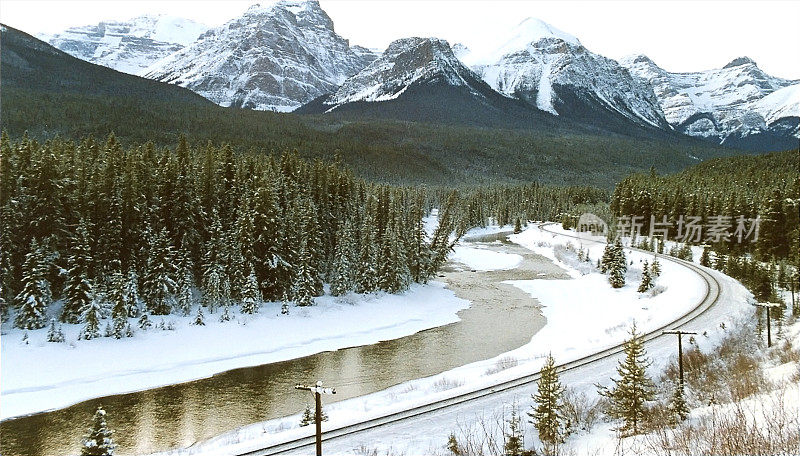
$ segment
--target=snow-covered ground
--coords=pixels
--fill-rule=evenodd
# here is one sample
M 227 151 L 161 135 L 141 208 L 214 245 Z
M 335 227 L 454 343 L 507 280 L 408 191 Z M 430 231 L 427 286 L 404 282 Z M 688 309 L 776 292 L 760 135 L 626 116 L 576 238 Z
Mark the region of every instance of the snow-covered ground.
M 162 330 L 155 327 L 147 331 L 138 330 L 133 338 L 119 340 L 108 338 L 77 341 L 80 325 L 64 325 L 66 343 L 46 343 L 47 328 L 28 332 L 28 344 L 22 343 L 23 331 L 4 326 L 0 349 L 2 357 L 0 390 L 2 419 L 64 407 L 90 398 L 135 391 L 207 377 L 226 370 L 286 360 L 351 346 L 371 344 L 458 321 L 457 311 L 469 307 L 469 302 L 458 298 L 440 283 L 434 282 L 427 285 L 414 285 L 407 292 L 397 295 L 384 294 L 352 295 L 336 298 L 327 295 L 316 299 L 316 306 L 304 308 L 292 307 L 288 316 L 280 315 L 280 303 L 266 303 L 256 315 L 236 314 L 233 322 L 218 322 L 219 314 L 206 314 L 206 326 L 191 326 L 194 317 L 166 316 L 163 320 L 174 325 L 175 330 Z M 157 327 L 163 318 L 152 317 L 153 322 Z
M 451 260 L 465 265 L 476 271 L 481 271 L 504 270 L 513 269 L 519 265 L 523 259 L 521 255 L 494 251 L 482 246 L 473 246 L 457 245 L 454 249 L 453 253 L 450 257 Z
M 651 255 L 625 250 L 630 264 L 629 283 L 617 291 L 610 287 L 604 275 L 588 271 L 581 264 L 572 264 L 560 253 L 568 243 L 585 248 L 593 262 L 602 255 L 603 245 L 588 241 L 584 242 L 545 232 L 533 225 L 520 234 L 511 236 L 511 240 L 553 260 L 568 271 L 573 280 L 525 280 L 508 282 L 539 299 L 547 325 L 534 335 L 528 344 L 492 359 L 470 364 L 431 377 L 415 380 L 376 393 L 325 406 L 330 419 L 322 428 L 329 429 L 399 411 L 538 371 L 547 353 L 552 353 L 558 363 L 564 363 L 617 344 L 627 338 L 631 323 L 635 320 L 640 332 L 647 332 L 675 319 L 697 305 L 705 294 L 705 283 L 689 269 L 665 260 L 661 261 L 662 273 L 656 284 L 661 286 L 661 293 L 653 295 L 637 293 L 636 269 L 641 269 L 641 261 L 652 259 Z M 506 406 L 520 392 L 510 392 L 439 412 L 439 416 L 406 422 L 326 443 L 326 454 L 351 454 L 360 446 L 394 454 L 427 454 L 441 450 L 449 432 L 485 413 L 492 413 Z M 309 435 L 311 430 L 299 427 L 300 416 L 292 416 L 247 426 L 191 447 L 168 453 L 175 455 L 205 455 L 230 454 Z M 594 366 L 576 374 L 587 391 L 598 381 L 606 382 L 613 373 L 613 359 L 600 366 Z M 659 342 L 660 353 L 653 368 L 658 369 L 667 363 L 675 342 L 670 339 Z M 495 257 L 496 264 L 487 256 L 481 258 L 481 266 L 488 270 L 505 268 L 510 260 L 504 256 Z M 747 308 L 747 293 L 740 287 L 728 299 L 736 301 L 739 312 Z M 708 318 L 735 318 L 738 314 L 726 308 Z M 499 227 L 480 230 L 480 234 L 502 231 Z M 461 252 L 462 257 L 473 258 L 477 252 Z M 711 340 L 716 332 L 711 328 L 706 339 Z M 562 231 L 558 227 L 550 225 L 549 230 Z M 737 284 L 731 280 L 725 286 L 733 287 Z

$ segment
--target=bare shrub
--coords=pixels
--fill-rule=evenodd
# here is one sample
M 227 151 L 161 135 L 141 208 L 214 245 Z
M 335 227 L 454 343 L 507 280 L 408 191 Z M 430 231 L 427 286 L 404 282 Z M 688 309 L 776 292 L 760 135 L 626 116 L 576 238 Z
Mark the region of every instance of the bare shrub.
M 465 383 L 461 380 L 452 380 L 445 377 L 442 377 L 433 384 L 432 389 L 436 392 L 440 392 L 448 390 L 462 386 Z
M 698 405 L 704 405 L 728 402 L 745 398 L 768 389 L 769 385 L 759 364 L 760 351 L 746 327 L 728 334 L 713 352 L 706 354 L 694 347 L 684 351 L 684 360 L 685 382 L 689 388 L 687 400 Z M 676 384 L 678 380 L 677 359 L 666 368 L 660 383 L 665 384 Z
M 516 358 L 509 356 L 504 357 L 499 359 L 495 362 L 494 366 L 487 369 L 484 375 L 492 375 L 510 368 L 516 367 L 518 365 L 518 361 Z
M 739 455 L 750 454 L 795 455 L 800 447 L 800 413 L 795 407 L 787 408 L 786 390 L 780 394 L 772 396 L 762 403 L 753 401 L 747 403 L 742 401 L 720 407 L 713 407 L 707 415 L 685 423 L 673 429 L 663 425 L 643 437 L 643 444 L 647 449 L 646 453 L 656 455 Z
M 573 388 L 566 388 L 562 397 L 563 405 L 563 413 L 568 422 L 568 432 L 572 432 L 576 430 L 588 431 L 599 421 L 602 416 L 603 407 L 602 400 L 591 398 L 584 392 L 577 393 Z

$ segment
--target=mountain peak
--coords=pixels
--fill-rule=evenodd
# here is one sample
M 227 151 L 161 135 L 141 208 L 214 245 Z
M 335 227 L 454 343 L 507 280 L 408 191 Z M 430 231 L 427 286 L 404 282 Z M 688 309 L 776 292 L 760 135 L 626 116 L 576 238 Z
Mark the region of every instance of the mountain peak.
M 251 5 L 244 14 L 244 17 L 257 18 L 263 16 L 271 17 L 279 14 L 291 14 L 299 25 L 310 26 L 317 26 L 333 30 L 333 21 L 321 7 L 318 0 L 282 0 L 275 3 L 266 5 L 257 4 Z
M 751 64 L 755 66 L 757 66 L 755 62 L 751 59 L 749 57 L 743 56 L 744 57 L 739 57 L 734 59 L 723 67 L 724 68 L 731 68 L 739 66 Z
M 580 41 L 575 37 L 537 18 L 529 17 L 519 23 L 513 32 L 511 41 L 518 42 L 525 42 L 525 44 L 530 44 L 538 41 L 544 38 L 554 38 L 559 39 L 574 45 L 581 45 Z

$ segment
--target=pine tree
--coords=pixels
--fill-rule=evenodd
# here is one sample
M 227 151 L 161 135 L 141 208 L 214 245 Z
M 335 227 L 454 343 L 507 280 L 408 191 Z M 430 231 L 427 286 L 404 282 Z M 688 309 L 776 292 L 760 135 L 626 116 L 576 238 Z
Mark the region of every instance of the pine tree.
M 173 264 L 173 250 L 168 240 L 166 230 L 162 228 L 151 243 L 148 260 L 147 274 L 145 280 L 146 299 L 148 308 L 153 315 L 167 315 L 173 310 L 175 303 L 176 284 L 173 278 L 175 271 Z
M 258 308 L 261 300 L 260 291 L 255 273 L 255 269 L 251 265 L 249 274 L 242 293 L 242 298 L 241 311 L 245 314 L 254 314 L 258 312 Z
M 655 279 L 659 277 L 661 273 L 661 267 L 660 263 L 656 257 L 654 257 L 650 268 L 651 277 Z
M 145 310 L 141 312 L 138 322 L 138 327 L 143 330 L 146 331 L 150 328 L 152 327 L 152 323 L 149 318 L 149 312 L 146 308 Z
M 47 336 L 47 342 L 60 343 L 65 341 L 65 336 L 60 326 L 56 327 L 56 323 L 55 319 L 51 319 L 51 324 Z
M 679 382 L 674 389 L 673 394 L 669 402 L 669 409 L 673 416 L 674 422 L 680 422 L 685 420 L 689 413 L 689 409 L 685 399 L 684 389 L 682 384 Z
M 653 288 L 653 281 L 651 275 L 651 270 L 649 265 L 647 261 L 645 261 L 643 267 L 642 275 L 642 279 L 639 287 L 637 291 L 640 293 L 646 292 Z
M 84 325 L 80 333 L 80 339 L 90 340 L 100 336 L 100 319 L 103 311 L 99 297 L 95 294 L 88 304 L 84 308 L 81 314 L 81 323 Z
M 648 402 L 655 399 L 655 385 L 646 373 L 646 369 L 650 365 L 650 361 L 646 358 L 646 354 L 641 336 L 637 333 L 635 323 L 630 331 L 631 337 L 624 344 L 625 359 L 620 361 L 617 370 L 620 379 L 613 379 L 614 387 L 610 390 L 604 387 L 599 387 L 599 393 L 603 396 L 608 397 L 610 402 L 608 412 L 610 417 L 623 420 L 624 424 L 622 430 L 636 435 L 640 430 L 647 411 L 646 407 Z
M 112 277 L 111 284 L 107 298 L 112 303 L 112 319 L 113 325 L 111 331 L 111 335 L 118 339 L 125 337 L 128 325 L 128 304 L 125 299 L 125 280 L 121 273 L 114 273 Z
M 520 417 L 518 416 L 516 404 L 512 408 L 510 418 L 507 420 L 508 430 L 504 432 L 504 437 L 505 441 L 504 446 L 504 454 L 510 456 L 521 456 L 524 452 L 524 443 Z
M 134 318 L 138 317 L 140 312 L 139 305 L 138 280 L 138 276 L 134 267 L 130 267 L 124 290 L 124 299 L 127 304 L 128 317 Z
M 555 454 L 558 445 L 563 442 L 566 433 L 565 420 L 563 413 L 563 397 L 564 389 L 560 383 L 552 355 L 548 355 L 545 364 L 541 370 L 536 394 L 532 396 L 536 405 L 532 406 L 533 410 L 528 412 L 532 424 L 536 427 L 541 441 L 545 446 L 545 451 L 549 454 Z
M 193 304 L 192 287 L 192 276 L 190 268 L 185 266 L 181 275 L 178 286 L 177 305 L 183 315 L 187 316 L 191 313 L 191 309 Z
M 601 259 L 599 260 L 598 269 L 603 273 L 608 273 L 611 269 L 614 257 L 614 245 L 608 241 L 605 246 Z
M 46 312 L 50 303 L 47 291 L 48 287 L 42 262 L 43 251 L 35 239 L 31 244 L 31 249 L 25 256 L 22 279 L 23 287 L 16 298 L 18 305 L 18 312 L 15 319 L 15 327 L 29 330 L 43 328 L 46 324 Z
M 301 243 L 297 268 L 294 280 L 292 300 L 299 306 L 309 306 L 313 304 L 315 284 L 314 272 L 311 264 L 310 253 L 307 247 L 307 244 L 304 239 Z
M 522 232 L 522 229 L 521 220 L 518 216 L 515 221 L 514 230 L 513 232 L 516 234 L 518 234 Z
M 198 326 L 203 326 L 205 325 L 204 320 L 204 315 L 202 309 L 203 305 L 199 306 L 198 307 L 198 311 L 194 320 L 191 324 Z
M 307 404 L 301 418 L 300 425 L 301 427 L 310 425 L 315 423 L 314 414 L 311 409 L 311 407 Z
M 700 265 L 707 267 L 711 267 L 711 262 L 709 252 L 709 248 L 705 247 L 701 255 L 700 261 Z
M 627 262 L 622 245 L 619 241 L 614 244 L 609 265 L 609 282 L 613 288 L 621 288 L 626 284 L 625 275 L 627 271 Z
M 113 456 L 116 446 L 112 440 L 113 431 L 109 429 L 106 421 L 107 415 L 101 405 L 94 414 L 92 427 L 89 430 L 89 432 L 82 440 L 81 456 Z
M 93 290 L 88 278 L 91 260 L 90 243 L 87 223 L 82 220 L 78 225 L 76 231 L 71 240 L 72 250 L 68 260 L 69 268 L 67 274 L 67 280 L 64 287 L 64 304 L 60 318 L 64 323 L 78 323 L 81 311 L 87 306 L 92 297 Z
M 339 230 L 337 237 L 338 243 L 335 251 L 333 267 L 333 275 L 330 286 L 330 291 L 333 296 L 340 296 L 345 294 L 354 289 L 353 269 L 352 260 L 353 251 L 355 247 L 354 242 L 352 228 L 348 221 Z

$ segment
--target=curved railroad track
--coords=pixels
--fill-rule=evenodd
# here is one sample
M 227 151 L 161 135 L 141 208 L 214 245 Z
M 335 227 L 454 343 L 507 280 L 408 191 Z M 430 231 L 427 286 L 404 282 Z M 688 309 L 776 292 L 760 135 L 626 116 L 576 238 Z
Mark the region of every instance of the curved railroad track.
M 439 400 L 403 411 L 328 430 L 323 434 L 323 441 L 327 441 L 407 420 L 411 420 L 444 409 L 456 406 L 515 388 L 532 384 L 539 379 L 539 371 L 513 379 L 444 399 Z M 693 263 L 662 254 L 654 254 L 658 257 L 684 266 L 698 274 L 706 283 L 706 292 L 703 299 L 687 313 L 677 319 L 642 336 L 645 342 L 664 336 L 663 331 L 670 329 L 677 329 L 689 324 L 710 310 L 719 300 L 721 286 L 715 277 Z M 236 456 L 266 456 L 277 455 L 295 450 L 312 449 L 315 441 L 313 435 L 272 445 L 259 449 L 237 454 Z M 623 344 L 619 344 L 601 351 L 557 366 L 559 372 L 571 371 L 600 361 L 623 352 Z M 539 224 L 539 229 L 553 234 L 602 244 L 602 242 L 554 232 L 544 229 L 551 223 Z M 633 248 L 628 249 L 653 254 L 651 252 Z

